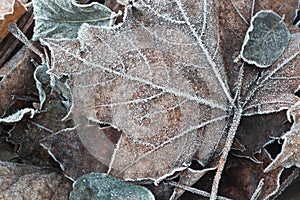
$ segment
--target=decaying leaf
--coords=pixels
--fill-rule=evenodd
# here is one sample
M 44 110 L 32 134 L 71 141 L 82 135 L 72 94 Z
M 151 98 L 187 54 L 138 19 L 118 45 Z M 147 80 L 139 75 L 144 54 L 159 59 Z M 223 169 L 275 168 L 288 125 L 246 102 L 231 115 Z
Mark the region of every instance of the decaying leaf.
M 18 155 L 15 151 L 13 151 L 12 145 L 8 143 L 5 136 L 1 136 L 0 139 L 0 161 L 8 161 L 19 156 Z M 0 132 L 1 134 L 1 130 Z
M 23 3 L 25 2 L 22 0 L 3 0 L 1 1 L 0 10 L 0 43 L 9 32 L 7 28 L 7 25 L 12 22 L 17 22 L 20 17 L 26 12 L 26 9 Z
M 298 102 L 288 110 L 289 120 L 292 116 L 294 122 L 293 127 L 292 125 L 291 130 L 286 133 L 282 136 L 282 139 L 284 139 L 284 144 L 283 142 L 282 150 L 278 156 L 275 159 L 265 170 L 265 172 L 269 172 L 269 171 L 281 166 L 288 168 L 293 166 L 300 167 L 300 114 L 300 102 Z
M 52 163 L 49 157 L 47 152 L 40 145 L 39 141 L 44 138 L 56 132 L 71 126 L 73 124 L 69 121 L 62 121 L 62 118 L 66 115 L 66 110 L 62 104 L 60 100 L 55 93 L 51 93 L 51 99 L 48 97 L 43 109 L 44 112 L 37 113 L 33 118 L 23 117 L 21 121 L 16 122 L 13 127 L 9 132 L 9 136 L 7 140 L 12 143 L 20 145 L 17 152 L 21 159 L 23 163 L 39 164 L 43 163 L 44 166 L 48 165 Z
M 109 25 L 113 19 L 114 15 L 108 8 L 103 5 L 98 3 L 84 4 L 79 4 L 74 0 L 33 0 L 34 13 L 35 17 L 35 23 L 33 39 L 37 40 L 40 38 L 76 38 L 79 27 L 84 23 L 88 23 L 92 25 L 101 26 Z
M 232 56 L 222 52 L 232 60 L 225 65 L 221 59 L 219 39 L 225 44 L 232 35 L 225 33 L 226 25 L 222 27 L 220 36 L 217 11 L 218 5 L 215 1 L 141 1 L 126 5 L 124 24 L 113 28 L 101 28 L 84 24 L 80 27 L 77 39 L 45 39 L 41 41 L 50 48 L 52 61 L 51 72 L 57 76 L 68 74 L 70 78 L 68 82 L 73 96 L 70 114 L 78 125 L 73 131 L 78 133 L 83 143 L 90 153 L 108 169 L 108 173 L 129 180 L 150 179 L 157 183 L 176 172 L 186 169 L 194 158 L 204 166 L 213 158 L 217 146 L 223 134 L 227 136 L 224 150 L 221 156 L 212 192 L 212 199 L 216 199 L 216 191 L 223 167 L 242 116 L 267 114 L 285 110 L 300 99 L 293 94 L 298 90 L 300 77 L 299 52 L 300 33 L 292 33 L 291 41 L 282 55 L 273 65 L 266 69 L 257 69 L 250 66 L 234 66 Z M 117 142 L 104 143 L 109 140 L 97 124 L 108 124 L 122 132 Z M 62 141 L 57 137 L 50 143 L 59 145 Z M 244 36 L 246 29 L 239 28 L 235 31 Z M 242 16 L 236 9 L 229 8 L 231 12 L 238 13 L 237 18 Z M 90 124 L 86 121 L 94 121 L 93 130 L 89 131 Z M 235 21 L 234 17 L 228 19 L 229 24 Z M 103 151 L 95 144 L 102 146 L 106 145 Z M 52 148 L 58 153 L 62 148 Z M 243 7 L 249 9 L 251 15 L 251 7 L 247 6 Z M 74 150 L 79 147 L 70 145 Z M 226 79 L 225 66 L 228 77 Z
M 193 1 L 187 1 L 183 3 L 177 2 L 170 3 L 154 2 L 148 4 L 141 2 L 135 5 L 136 9 L 128 8 L 125 23 L 120 27 L 112 29 L 101 29 L 84 24 L 81 28 L 77 40 L 43 40 L 52 50 L 53 67 L 51 71 L 57 75 L 68 73 L 71 77 L 69 84 L 72 90 L 73 98 L 72 116 L 79 118 L 83 116 L 107 124 L 124 131 L 116 147 L 113 143 L 115 150 L 113 156 L 109 157 L 110 163 L 106 163 L 110 168 L 112 174 L 128 179 L 151 179 L 159 181 L 179 170 L 183 170 L 190 163 L 193 156 L 199 147 L 199 162 L 205 164 L 211 156 L 225 126 L 224 120 L 227 116 L 227 96 L 229 91 L 218 52 L 217 42 L 214 38 L 216 28 L 211 26 L 205 28 L 208 21 L 212 23 L 216 21 L 216 16 L 212 14 L 205 19 L 199 21 L 196 13 L 200 14 L 207 10 L 214 14 L 214 4 L 210 3 L 204 7 L 203 2 Z M 198 37 L 205 32 L 210 32 L 203 41 Z M 105 163 L 100 156 L 96 154 L 96 158 Z M 183 18 L 186 12 L 190 20 Z M 85 145 L 88 149 L 92 145 Z M 195 30 L 194 25 L 200 28 Z M 84 132 L 78 134 L 88 134 Z
M 255 154 L 259 153 L 263 147 L 274 141 L 274 139 L 282 136 L 282 134 L 289 130 L 291 125 L 286 119 L 286 111 L 282 111 L 278 113 L 274 113 L 266 115 L 258 115 L 246 117 L 242 118 L 241 123 L 237 132 L 236 141 L 237 145 L 235 145 L 235 149 L 234 154 L 240 157 L 247 157 L 257 162 L 262 162 L 255 158 Z
M 267 173 L 264 172 L 264 168 L 273 160 L 264 148 L 261 153 L 257 154 L 257 158 L 262 162 L 260 163 L 256 163 L 248 159 L 244 158 L 231 157 L 228 161 L 225 171 L 227 176 L 229 177 L 232 183 L 243 196 L 242 200 L 243 199 L 251 199 L 256 190 L 257 194 L 257 199 L 268 199 L 278 191 L 280 184 L 279 180 L 283 170 L 283 168 L 281 167 Z M 263 180 L 263 184 L 259 187 L 258 187 L 261 180 Z M 260 191 L 258 193 L 257 189 Z
M 0 162 L 0 199 L 12 200 L 15 199 L 33 199 L 40 200 L 49 199 L 58 200 L 58 199 L 67 200 L 68 199 L 68 195 L 71 190 L 71 183 L 62 175 L 52 170 L 45 168 L 34 167 L 34 166 L 18 164 L 6 162 Z
M 45 139 L 41 140 L 41 144 L 49 153 L 60 165 L 61 168 L 64 172 L 66 176 L 73 180 L 75 180 L 81 176 L 87 173 L 96 172 L 106 172 L 108 168 L 107 166 L 101 163 L 89 153 L 82 143 L 75 128 L 68 128 L 70 129 L 65 129 L 54 134 Z
M 37 57 L 33 53 L 24 47 L 24 48 L 17 53 L 10 61 L 0 68 L 0 77 L 2 78 L 0 82 L 0 116 L 2 116 L 7 109 L 11 107 L 18 109 L 23 108 L 30 105 L 27 103 L 35 101 L 34 94 L 38 92 L 35 87 L 35 82 L 33 77 L 33 73 L 35 68 L 32 62 L 30 60 Z
M 134 199 L 145 200 L 153 200 L 155 199 L 153 195 L 149 190 L 144 187 L 135 185 L 105 174 L 97 173 L 92 173 L 90 174 L 86 174 L 75 181 L 73 185 L 73 190 L 70 194 L 70 200 L 94 199 L 107 199 L 130 200 Z

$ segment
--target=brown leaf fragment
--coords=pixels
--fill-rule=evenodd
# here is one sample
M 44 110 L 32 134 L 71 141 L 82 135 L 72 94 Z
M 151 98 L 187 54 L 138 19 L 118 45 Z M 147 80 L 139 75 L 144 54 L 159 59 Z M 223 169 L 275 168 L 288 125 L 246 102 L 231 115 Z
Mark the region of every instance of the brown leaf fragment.
M 12 145 L 10 144 L 6 141 L 6 137 L 5 136 L 1 136 L 0 139 L 0 161 L 8 161 L 19 156 L 18 155 L 17 153 L 13 151 Z
M 260 152 L 263 147 L 267 144 L 271 142 L 276 138 L 281 137 L 283 133 L 289 130 L 291 125 L 286 119 L 286 111 L 282 111 L 278 113 L 274 113 L 266 115 L 260 115 L 250 116 L 242 118 L 236 137 L 239 144 L 242 145 L 243 149 L 238 149 L 234 151 L 234 155 L 252 158 L 254 160 L 258 158 L 255 158 L 255 154 Z
M 31 59 L 36 58 L 36 55 L 31 52 L 31 51 L 24 47 L 18 53 L 14 55 L 10 61 L 0 68 L 0 77 L 2 78 L 0 81 L 0 116 L 2 116 L 5 110 L 11 107 L 16 109 L 21 108 L 28 106 L 30 107 L 33 101 L 38 100 L 35 96 L 37 92 L 34 79 L 33 74 L 35 67 L 32 62 L 30 62 Z
M 195 170 L 188 168 L 180 173 L 180 178 L 178 183 L 185 186 L 192 186 L 208 172 L 217 169 L 215 168 L 209 168 L 201 170 Z M 170 199 L 170 200 L 174 200 L 179 199 L 179 198 L 185 191 L 186 190 L 176 187 L 175 187 L 174 191 Z
M 283 170 L 282 166 L 277 169 L 270 171 L 267 173 L 264 172 L 264 168 L 272 161 L 269 154 L 264 148 L 261 153 L 256 155 L 257 157 L 262 163 L 256 163 L 248 159 L 244 158 L 238 158 L 233 156 L 229 158 L 225 171 L 229 177 L 231 181 L 235 186 L 240 191 L 244 194 L 246 199 L 250 199 L 256 190 L 261 180 L 263 183 L 258 193 L 258 199 L 267 199 L 273 195 L 278 191 L 280 185 L 279 180 Z M 222 186 L 226 188 L 228 186 Z
M 93 157 L 83 145 L 81 141 L 75 128 L 68 128 L 70 129 L 65 129 L 56 133 L 41 141 L 41 145 L 46 149 L 47 149 L 49 154 L 59 163 L 65 175 L 73 180 L 75 180 L 79 177 L 87 173 L 96 172 L 107 172 L 108 166 L 103 164 Z M 85 130 L 88 131 L 87 127 Z
M 4 66 L 2 65 L 7 62 L 17 51 L 21 49 L 22 45 L 23 46 L 19 40 L 15 38 L 12 34 L 8 34 L 0 43 L 0 66 Z M 33 25 L 33 11 L 32 7 L 28 9 L 26 13 L 21 16 L 17 23 L 18 26 L 22 31 L 25 34 L 30 38 L 31 37 L 30 34 L 32 33 Z
M 245 92 L 246 96 L 253 93 L 253 96 L 250 102 L 244 104 L 244 115 L 246 116 L 258 114 L 267 114 L 280 111 L 289 109 L 293 105 L 300 99 L 294 93 L 299 89 L 300 75 L 300 51 L 299 47 L 300 43 L 300 32 L 291 35 L 291 39 L 289 44 L 282 55 L 268 70 L 262 71 L 260 75 L 255 77 L 257 79 L 244 83 L 249 85 L 244 87 L 249 88 Z M 250 69 L 246 72 L 253 73 L 250 70 L 254 71 L 252 66 Z M 257 84 L 261 84 L 261 87 L 257 88 Z
M 28 199 L 43 200 L 47 199 L 56 200 L 68 200 L 68 195 L 72 188 L 70 181 L 66 179 L 63 175 L 56 172 L 50 169 L 31 166 L 32 165 L 27 165 L 5 162 L 0 162 L 0 199 L 10 200 L 21 199 L 27 200 Z
M 62 119 L 66 114 L 66 110 L 59 99 L 52 92 L 50 100 L 48 97 L 43 109 L 47 112 L 41 112 L 36 114 L 32 119 L 28 117 L 23 118 L 20 122 L 16 122 L 13 128 L 9 131 L 9 135 L 8 140 L 14 144 L 19 144 L 20 146 L 17 152 L 22 160 L 23 163 L 29 163 L 37 165 L 41 165 L 43 163 L 44 166 L 51 164 L 51 160 L 47 155 L 48 155 L 45 149 L 42 148 L 39 143 L 40 140 L 56 132 L 71 126 L 73 125 L 68 121 L 62 121 Z
M 287 115 L 288 115 L 290 120 L 293 119 L 293 125 L 291 128 L 291 130 L 284 134 L 281 138 L 284 139 L 284 144 L 283 142 L 282 150 L 280 153 L 275 159 L 265 170 L 265 172 L 268 172 L 281 166 L 286 167 L 284 168 L 289 168 L 292 166 L 300 167 L 300 102 L 298 102 L 288 110 Z
M 9 32 L 7 28 L 7 25 L 12 22 L 17 22 L 18 20 L 26 11 L 27 10 L 24 5 L 24 1 L 22 0 L 2 0 L 0 6 L 0 43 Z

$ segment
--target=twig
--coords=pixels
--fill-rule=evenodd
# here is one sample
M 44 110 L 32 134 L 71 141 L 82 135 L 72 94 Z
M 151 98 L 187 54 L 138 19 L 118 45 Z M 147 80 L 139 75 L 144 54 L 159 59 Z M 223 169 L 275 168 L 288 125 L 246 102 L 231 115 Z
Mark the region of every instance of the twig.
M 228 155 L 234 139 L 235 137 L 236 132 L 240 122 L 242 114 L 242 108 L 238 108 L 235 112 L 233 119 L 233 121 L 229 130 L 225 145 L 220 159 L 217 167 L 217 171 L 213 182 L 211 195 L 210 200 L 216 200 L 217 198 L 217 196 L 218 188 L 222 172 L 224 168 Z
M 264 185 L 264 179 L 262 178 L 259 182 L 259 183 L 250 200 L 257 200 L 259 197 L 261 193 L 262 188 Z
M 211 196 L 210 193 L 209 193 L 205 191 L 194 188 L 180 184 L 176 182 L 172 181 L 168 181 L 167 183 L 173 186 L 183 189 L 192 193 L 200 195 L 205 197 L 209 197 Z M 217 199 L 220 200 L 232 200 L 230 199 L 225 197 L 219 196 L 217 196 Z

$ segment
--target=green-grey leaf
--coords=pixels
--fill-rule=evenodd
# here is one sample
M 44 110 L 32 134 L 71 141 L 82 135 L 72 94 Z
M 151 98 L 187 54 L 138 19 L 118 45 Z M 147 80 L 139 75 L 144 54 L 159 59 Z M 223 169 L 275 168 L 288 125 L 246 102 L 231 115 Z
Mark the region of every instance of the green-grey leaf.
M 255 64 L 257 67 L 264 68 L 271 66 L 282 54 L 287 46 L 291 37 L 290 32 L 283 21 L 283 19 L 276 13 L 270 10 L 263 10 L 255 14 L 252 19 L 251 24 L 247 32 L 242 48 L 241 52 L 241 56 L 243 60 L 250 64 Z
M 44 102 L 45 102 L 46 98 L 46 94 L 43 88 L 43 84 L 45 85 L 49 83 L 50 83 L 50 75 L 46 73 L 48 69 L 47 65 L 48 64 L 44 63 L 43 64 L 37 67 L 34 72 L 34 78 L 36 82 L 36 86 L 38 90 L 40 103 L 40 108 L 41 110 Z
M 75 0 L 33 0 L 35 23 L 34 31 L 33 40 L 37 40 L 40 38 L 45 38 L 60 39 L 65 38 L 69 39 L 76 38 L 79 27 L 84 23 L 97 26 L 105 26 L 109 24 L 112 18 L 113 12 L 105 6 L 98 3 L 85 4 L 85 5 L 76 3 Z
M 130 200 L 134 199 L 143 200 L 153 200 L 155 199 L 153 195 L 149 190 L 144 187 L 133 184 L 102 173 L 93 173 L 87 174 L 82 176 L 75 181 L 73 185 L 73 190 L 70 194 L 70 200 L 86 200 L 90 199 L 101 200 Z

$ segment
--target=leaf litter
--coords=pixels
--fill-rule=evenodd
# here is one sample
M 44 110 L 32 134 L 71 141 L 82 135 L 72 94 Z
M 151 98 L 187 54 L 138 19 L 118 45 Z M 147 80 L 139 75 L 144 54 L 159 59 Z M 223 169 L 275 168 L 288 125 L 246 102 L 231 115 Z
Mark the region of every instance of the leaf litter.
M 70 78 L 69 84 L 73 95 L 72 117 L 81 119 L 82 115 L 99 123 L 109 124 L 123 132 L 114 150 L 109 167 L 109 173 L 130 180 L 151 179 L 158 182 L 177 171 L 181 171 L 188 166 L 195 153 L 197 153 L 198 162 L 205 165 L 212 156 L 223 132 L 227 130 L 229 133 L 224 152 L 222 156 L 213 188 L 215 194 L 222 169 L 227 159 L 227 155 L 242 115 L 250 115 L 271 113 L 286 109 L 299 99 L 294 95 L 295 83 L 299 78 L 296 74 L 293 84 L 285 77 L 288 72 L 297 73 L 297 65 L 292 65 L 299 52 L 294 50 L 292 44 L 287 47 L 286 54 L 260 77 L 249 75 L 240 70 L 241 86 L 247 83 L 247 91 L 238 88 L 234 99 L 226 82 L 224 66 L 220 57 L 217 28 L 211 24 L 218 20 L 206 10 L 213 9 L 215 3 L 186 2 L 172 1 L 164 6 L 162 2 L 134 2 L 134 9 L 127 7 L 124 23 L 120 26 L 111 29 L 95 27 L 83 24 L 80 29 L 76 40 L 42 40 L 50 49 L 52 53 L 52 73 L 58 76 L 62 74 L 69 74 Z M 272 92 L 266 93 L 266 90 L 274 89 L 268 85 L 276 83 L 282 84 Z M 166 160 L 166 152 L 174 154 L 175 160 Z M 225 118 L 232 123 L 227 128 Z M 202 15 L 200 22 L 194 17 Z M 62 64 L 61 60 L 68 61 L 68 65 Z M 285 89 L 288 84 L 293 92 Z M 163 160 L 163 165 L 159 162 L 152 160 Z M 173 119 L 171 126 L 168 118 Z M 299 35 L 293 35 L 296 41 Z M 245 83 L 242 78 L 251 81 Z M 230 121 L 229 113 L 233 113 Z M 286 71 L 287 64 L 290 68 Z M 102 49 L 101 53 L 96 49 Z
M 298 53 L 297 44 L 293 47 L 289 45 L 284 56 L 268 69 L 261 72 L 245 67 L 239 70 L 239 80 L 235 89 L 231 86 L 233 82 L 229 81 L 230 88 L 226 82 L 225 67 L 220 56 L 218 27 L 212 26 L 217 24 L 217 17 L 210 13 L 216 12 L 214 2 L 206 2 L 202 5 L 198 2 L 186 2 L 172 1 L 167 3 L 163 2 L 139 2 L 133 3 L 133 9 L 129 5 L 125 11 L 125 20 L 123 24 L 114 28 L 101 29 L 84 24 L 79 31 L 77 40 L 42 40 L 52 51 L 52 73 L 60 76 L 66 74 L 70 77 L 68 83 L 72 91 L 73 99 L 73 106 L 69 115 L 84 126 L 89 127 L 86 122 L 90 120 L 100 124 L 109 124 L 123 132 L 116 145 L 112 144 L 109 148 L 113 150 L 109 163 L 98 155 L 94 155 L 87 145 L 85 146 L 97 159 L 108 167 L 110 174 L 129 180 L 151 179 L 159 182 L 176 171 L 186 169 L 193 158 L 198 158 L 198 162 L 204 166 L 216 158 L 214 154 L 222 135 L 229 131 L 227 142 L 219 167 L 218 174 L 220 175 L 241 117 L 247 115 L 267 114 L 280 111 L 288 108 L 298 100 L 293 94 L 297 90 L 299 81 L 298 68 L 296 62 Z M 159 162 L 153 163 L 154 158 L 164 163 L 167 151 L 174 153 L 175 160 L 169 160 L 167 168 Z M 87 131 L 79 134 L 83 143 L 87 136 Z M 217 184 L 215 184 L 212 199 L 216 197 Z M 153 174 L 146 170 L 148 166 L 152 167 Z M 279 85 L 275 89 L 271 86 L 273 82 Z M 103 52 L 96 51 L 100 46 Z M 295 34 L 295 42 L 299 37 Z M 164 128 L 157 127 L 157 123 Z M 231 91 L 235 92 L 232 98 Z M 130 158 L 126 161 L 123 157 Z M 163 133 L 167 133 L 165 139 Z

